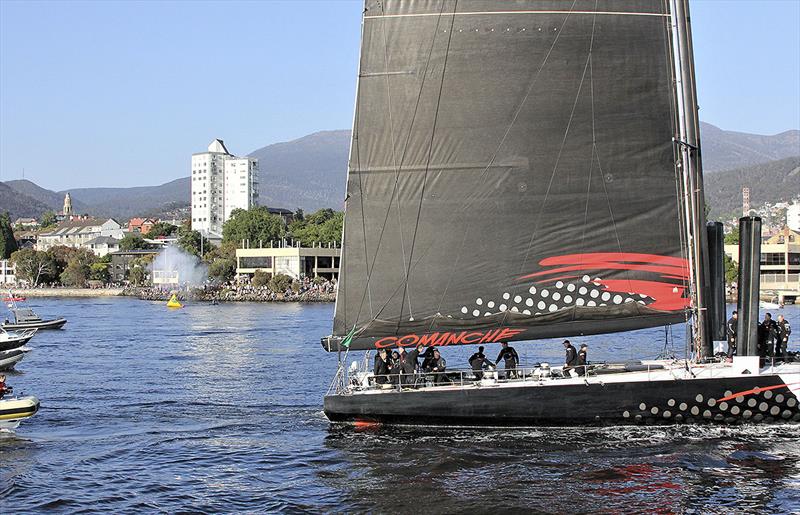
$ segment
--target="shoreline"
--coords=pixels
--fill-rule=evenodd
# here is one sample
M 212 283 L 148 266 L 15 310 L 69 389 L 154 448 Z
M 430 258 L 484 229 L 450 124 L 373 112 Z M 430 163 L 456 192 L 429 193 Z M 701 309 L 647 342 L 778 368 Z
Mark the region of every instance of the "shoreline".
M 335 294 L 331 293 L 306 292 L 294 295 L 277 294 L 272 292 L 262 291 L 255 291 L 239 292 L 231 290 L 211 290 L 193 289 L 177 291 L 177 295 L 180 300 L 232 302 L 291 302 L 314 303 L 326 303 L 335 301 Z M 149 301 L 167 301 L 171 296 L 173 290 L 162 290 L 150 288 L 129 288 L 52 288 L 12 289 L 14 295 L 29 298 L 93 298 L 116 297 L 131 297 Z

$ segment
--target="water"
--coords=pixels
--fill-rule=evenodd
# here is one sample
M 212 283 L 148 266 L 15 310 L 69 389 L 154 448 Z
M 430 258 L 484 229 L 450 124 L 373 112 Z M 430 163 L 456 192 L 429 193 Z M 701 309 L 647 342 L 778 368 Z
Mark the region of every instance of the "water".
M 432 513 L 474 511 L 594 512 L 800 513 L 800 447 L 798 426 L 707 427 L 557 428 L 512 431 L 390 428 L 368 431 L 331 427 L 321 411 L 322 397 L 335 370 L 336 356 L 322 352 L 318 337 L 329 332 L 333 305 L 265 304 L 192 305 L 170 312 L 161 303 L 117 298 L 36 300 L 31 305 L 43 315 L 68 317 L 66 329 L 41 333 L 30 343 L 34 349 L 8 380 L 18 391 L 40 396 L 43 410 L 12 434 L 0 434 L 0 513 L 57 512 L 310 512 L 352 511 Z M 590 359 L 654 357 L 665 349 L 663 328 L 630 335 L 574 340 L 591 342 Z M 515 345 L 525 361 L 560 361 L 563 351 L 557 341 Z M 464 361 L 471 349 L 445 349 L 451 367 Z M 667 350 L 682 353 L 684 336 L 678 328 Z M 784 312 L 796 328 L 800 328 L 800 308 L 787 306 Z M 499 345 L 489 345 L 486 353 L 493 359 Z

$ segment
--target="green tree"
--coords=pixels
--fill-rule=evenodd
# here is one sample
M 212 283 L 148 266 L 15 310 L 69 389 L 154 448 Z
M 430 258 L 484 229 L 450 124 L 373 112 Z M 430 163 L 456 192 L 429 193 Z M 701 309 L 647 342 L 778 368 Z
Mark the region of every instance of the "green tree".
M 214 279 L 220 282 L 225 282 L 233 279 L 236 273 L 236 261 L 228 258 L 220 258 L 215 260 L 209 265 L 208 272 L 208 276 L 212 279 Z
M 264 271 L 260 270 L 256 270 L 251 280 L 251 284 L 255 287 L 262 287 L 268 285 L 270 281 L 270 274 Z
M 236 246 L 235 242 L 230 241 L 224 242 L 218 247 L 205 248 L 204 261 L 210 264 L 211 263 L 218 259 L 225 259 L 236 260 Z
M 270 241 L 283 239 L 285 232 L 285 225 L 282 216 L 270 214 L 266 206 L 262 206 L 247 210 L 236 209 L 232 212 L 231 217 L 223 226 L 223 241 L 233 243 L 238 246 L 246 239 L 254 246 L 260 244 L 266 245 Z
M 336 212 L 331 209 L 321 209 L 301 220 L 295 219 L 290 226 L 289 229 L 293 238 L 300 241 L 303 246 L 313 246 L 317 244 L 341 243 L 341 239 L 343 222 L 343 212 Z
M 178 227 L 174 225 L 167 222 L 158 222 L 153 225 L 150 231 L 144 236 L 149 239 L 155 239 L 161 237 L 166 237 L 170 236 L 174 234 L 178 231 Z
M 90 274 L 89 276 L 91 280 L 101 281 L 104 283 L 108 283 L 110 280 L 110 273 L 109 269 L 110 263 L 100 260 L 90 265 Z
M 0 217 L 0 259 L 8 259 L 12 253 L 18 250 L 18 246 L 16 242 L 11 224 L 9 213 L 5 211 Z
M 292 279 L 287 275 L 281 274 L 277 274 L 273 276 L 268 285 L 271 290 L 276 293 L 282 293 L 286 291 L 292 283 Z
M 725 279 L 727 283 L 738 282 L 738 266 L 728 254 L 724 254 L 724 261 Z
M 47 211 L 43 213 L 41 218 L 40 223 L 42 229 L 46 229 L 56 225 L 57 223 L 57 219 L 55 213 L 52 211 Z
M 178 234 L 177 245 L 183 250 L 191 255 L 198 256 L 212 250 L 212 246 L 207 238 L 203 237 L 199 231 L 189 229 L 189 228 L 185 226 L 178 229 Z
M 55 268 L 52 258 L 48 253 L 34 250 L 35 249 L 27 248 L 16 251 L 12 254 L 10 260 L 16 267 L 16 276 L 26 282 L 35 287 L 41 282 L 50 280 L 53 276 Z
M 739 244 L 739 231 L 738 227 L 732 230 L 729 234 L 725 235 L 724 239 L 724 243 L 728 245 L 735 245 Z
M 71 249 L 72 251 L 69 255 L 67 264 L 59 275 L 60 282 L 66 286 L 84 287 L 91 274 L 91 266 L 97 261 L 97 257 L 93 253 L 87 249 Z
M 141 235 L 136 233 L 129 233 L 124 236 L 119 245 L 121 250 L 125 251 L 136 250 L 141 250 L 150 249 L 151 245 L 147 243 Z
M 153 259 L 153 255 L 148 256 L 142 256 L 141 258 L 137 258 L 131 261 L 131 265 L 127 273 L 127 278 L 132 285 L 139 286 L 143 285 L 147 282 L 148 274 L 148 269 Z

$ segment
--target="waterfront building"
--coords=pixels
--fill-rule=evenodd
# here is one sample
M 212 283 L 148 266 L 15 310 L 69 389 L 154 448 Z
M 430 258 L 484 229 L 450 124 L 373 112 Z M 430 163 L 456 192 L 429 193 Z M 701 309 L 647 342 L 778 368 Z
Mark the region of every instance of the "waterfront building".
M 796 299 L 800 294 L 800 233 L 787 227 L 762 242 L 761 247 L 760 287 L 761 293 L 772 293 L 784 299 Z M 725 251 L 734 262 L 738 264 L 739 254 L 739 245 L 725 245 Z
M 161 251 L 157 250 L 130 250 L 128 251 L 118 251 L 110 253 L 111 257 L 111 265 L 109 271 L 112 281 L 121 283 L 127 280 L 128 274 L 131 268 L 136 265 L 139 259 L 148 256 L 155 256 Z
M 15 266 L 9 260 L 5 259 L 0 261 L 0 284 L 11 284 L 16 283 L 15 270 Z
M 124 231 L 121 225 L 115 220 L 111 218 L 105 219 L 98 219 L 83 217 L 72 217 L 72 219 L 64 220 L 51 231 L 40 233 L 35 246 L 36 250 L 47 250 L 52 247 L 60 245 L 77 248 L 82 247 L 92 240 L 98 237 L 111 237 L 120 240 L 124 237 Z
M 258 270 L 265 272 L 271 276 L 282 274 L 298 279 L 316 277 L 322 277 L 328 279 L 338 279 L 341 253 L 341 248 L 333 246 L 302 247 L 296 246 L 283 246 L 279 247 L 257 248 L 241 248 L 236 250 L 237 268 L 237 274 L 241 276 L 251 276 Z
M 223 223 L 229 219 L 233 209 L 249 209 L 256 206 L 258 194 L 258 159 L 246 157 L 238 157 L 231 154 L 220 139 L 215 139 L 208 147 L 206 152 L 193 154 L 191 166 L 191 228 L 212 239 L 221 239 Z

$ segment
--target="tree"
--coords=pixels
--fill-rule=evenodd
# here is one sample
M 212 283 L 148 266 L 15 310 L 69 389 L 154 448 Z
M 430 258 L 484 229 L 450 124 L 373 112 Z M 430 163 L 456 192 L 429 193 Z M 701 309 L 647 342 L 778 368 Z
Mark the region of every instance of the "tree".
M 213 279 L 217 280 L 220 282 L 226 282 L 232 279 L 236 273 L 236 260 L 225 258 L 220 258 L 215 260 L 209 265 L 208 272 L 208 276 Z
M 11 224 L 9 213 L 5 211 L 0 217 L 0 259 L 8 259 L 12 253 L 18 250 L 18 246 L 16 242 Z
M 202 236 L 200 232 L 184 226 L 178 230 L 177 246 L 188 253 L 195 256 L 199 256 L 207 251 L 211 251 L 212 247 L 208 239 Z
M 236 246 L 235 242 L 230 241 L 228 242 L 224 242 L 218 247 L 207 248 L 203 258 L 208 263 L 212 263 L 218 259 L 227 259 L 236 260 Z
M 141 250 L 150 249 L 151 245 L 146 242 L 143 237 L 139 234 L 133 233 L 129 233 L 123 237 L 119 245 L 121 250 L 125 251 L 136 250 Z
M 251 283 L 254 287 L 262 287 L 268 285 L 270 280 L 270 274 L 264 271 L 260 270 L 256 270 L 252 278 Z
M 726 253 L 723 258 L 724 259 L 725 279 L 727 283 L 732 283 L 738 281 L 738 267 L 731 257 Z
M 232 212 L 231 217 L 223 226 L 223 242 L 231 242 L 239 246 L 243 240 L 249 241 L 251 245 L 266 244 L 271 241 L 283 238 L 285 234 L 284 220 L 281 216 L 270 214 L 266 206 L 262 206 L 247 210 L 236 209 Z
M 35 287 L 42 281 L 49 280 L 52 276 L 55 267 L 52 258 L 48 253 L 34 250 L 35 249 L 27 248 L 16 251 L 12 254 L 10 259 L 12 264 L 16 265 L 16 273 L 17 277 Z
M 91 272 L 90 265 L 83 263 L 79 260 L 72 259 L 65 270 L 60 274 L 60 282 L 66 286 L 80 287 L 84 287 L 87 281 L 90 277 Z
M 53 226 L 57 225 L 57 219 L 55 213 L 52 211 L 46 211 L 41 218 L 40 224 L 42 229 L 46 229 Z
M 127 278 L 135 286 L 143 285 L 147 280 L 147 273 L 148 267 L 152 261 L 152 256 L 144 256 L 141 258 L 137 258 L 131 261 L 130 269 L 127 272 Z
M 732 230 L 729 234 L 725 235 L 724 240 L 724 244 L 731 245 L 735 245 L 739 244 L 739 231 L 738 227 Z
M 167 222 L 158 222 L 153 225 L 150 231 L 144 236 L 149 239 L 155 239 L 161 237 L 166 237 L 170 236 L 174 234 L 178 231 L 178 227 L 174 225 Z
M 109 263 L 101 260 L 90 265 L 90 272 L 89 276 L 91 280 L 95 280 L 100 281 L 104 283 L 109 283 L 110 279 Z
M 281 293 L 285 292 L 290 285 L 292 281 L 291 277 L 283 274 L 275 274 L 269 282 L 269 289 L 276 293 Z
M 331 209 L 321 209 L 303 219 L 295 219 L 290 226 L 289 229 L 293 238 L 300 241 L 303 246 L 313 246 L 317 244 L 341 243 L 343 220 L 344 215 L 340 212 L 336 212 Z

